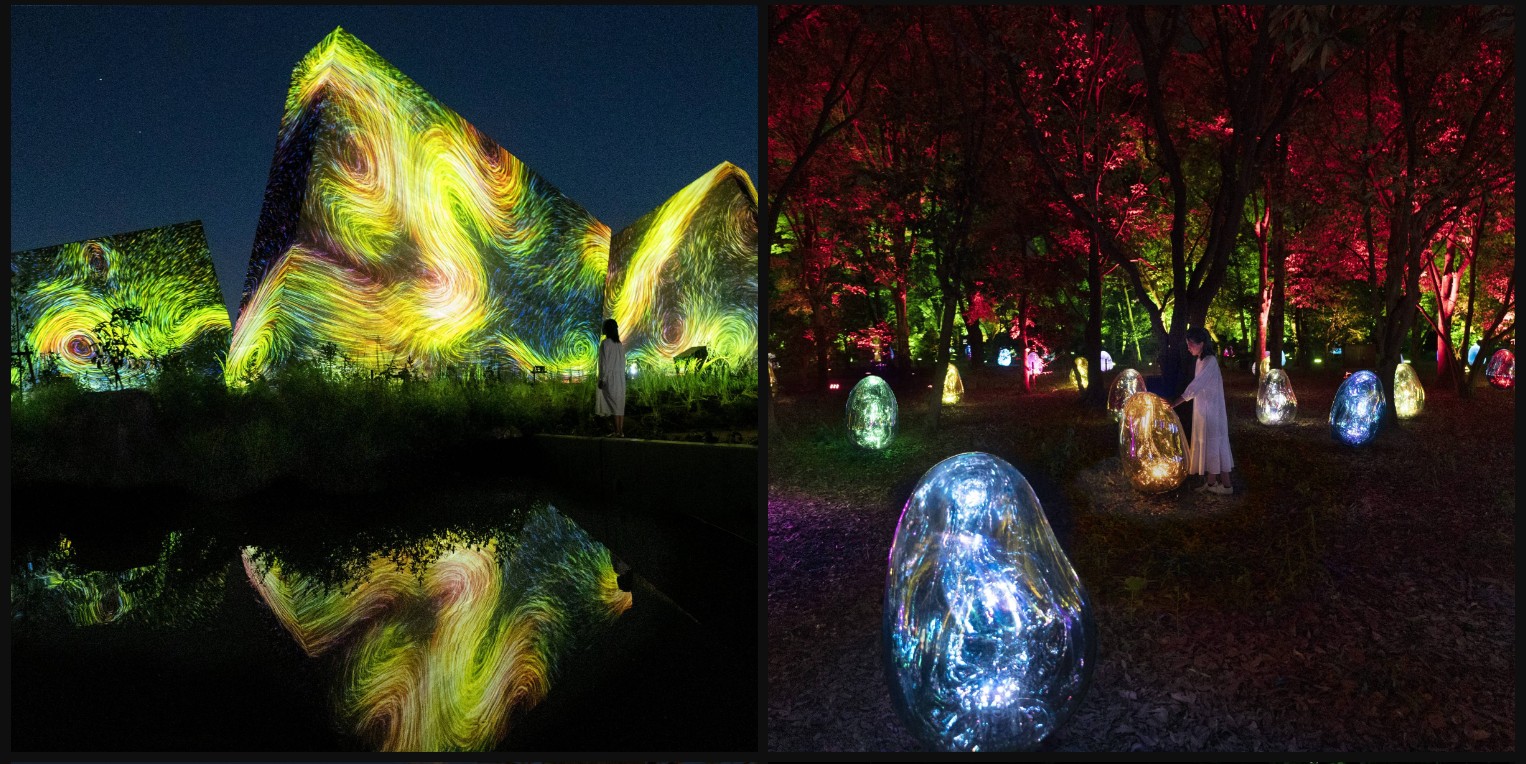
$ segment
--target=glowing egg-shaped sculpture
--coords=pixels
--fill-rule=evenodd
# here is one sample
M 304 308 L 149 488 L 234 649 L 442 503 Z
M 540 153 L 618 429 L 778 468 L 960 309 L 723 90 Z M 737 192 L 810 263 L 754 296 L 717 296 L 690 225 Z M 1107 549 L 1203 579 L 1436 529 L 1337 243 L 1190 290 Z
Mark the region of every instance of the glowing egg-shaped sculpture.
M 1264 425 L 1280 425 L 1290 423 L 1296 418 L 1297 400 L 1287 374 L 1283 369 L 1271 369 L 1261 376 L 1256 395 L 1257 420 Z
M 932 749 L 948 751 L 1033 750 L 1063 724 L 1083 699 L 1095 661 L 1096 631 L 1088 595 L 1057 541 L 1038 500 L 1025 477 L 1003 459 L 973 451 L 951 457 L 931 468 L 920 480 L 901 515 L 890 552 L 883 612 L 883 640 L 893 704 L 912 732 Z
M 871 375 L 861 380 L 849 394 L 846 408 L 848 429 L 854 442 L 863 447 L 876 450 L 886 448 L 895 437 L 897 424 L 897 405 L 895 395 L 884 379 Z
M 1084 357 L 1077 357 L 1074 362 L 1073 378 L 1074 378 L 1077 388 L 1084 391 L 1087 386 L 1089 381 L 1088 377 L 1089 363 L 1088 359 Z
M 1012 364 L 1013 353 L 1011 348 L 1002 348 L 999 352 L 997 360 L 998 365 L 1004 367 L 1008 367 Z
M 1337 391 L 1333 401 L 1329 419 L 1332 435 L 1338 440 L 1349 445 L 1360 445 L 1370 440 L 1376 433 L 1379 427 L 1385 400 L 1380 380 L 1373 371 L 1361 370 L 1346 378 Z
M 1099 361 L 1100 365 L 1100 371 L 1107 372 L 1111 370 L 1114 366 L 1114 362 L 1111 356 L 1106 350 L 1101 350 Z
M 1469 347 L 1467 355 L 1467 364 L 1471 365 L 1476 362 L 1476 358 L 1481 348 L 1480 344 L 1475 343 Z
M 1130 368 L 1126 368 L 1121 371 L 1115 380 L 1110 390 L 1107 404 L 1109 412 L 1115 420 L 1121 419 L 1125 402 L 1135 393 L 1145 390 L 1144 379 L 1140 373 Z
M 1490 384 L 1500 389 L 1509 389 L 1513 387 L 1514 381 L 1514 355 L 1509 349 L 1501 348 L 1491 355 L 1485 366 L 1484 373 Z
M 960 402 L 964 394 L 964 388 L 959 374 L 953 364 L 949 364 L 943 385 L 942 402 L 946 404 L 956 404 Z
M 1425 397 L 1425 393 L 1416 373 L 1412 366 L 1408 362 L 1399 364 L 1396 368 L 1394 383 L 1394 400 L 1397 416 L 1402 419 L 1412 418 L 1422 413 Z
M 1172 490 L 1181 484 L 1187 473 L 1187 451 L 1180 419 L 1167 401 L 1152 393 L 1140 392 L 1129 397 L 1123 406 L 1123 417 L 1119 430 L 1119 454 L 1123 472 L 1136 490 L 1152 494 Z

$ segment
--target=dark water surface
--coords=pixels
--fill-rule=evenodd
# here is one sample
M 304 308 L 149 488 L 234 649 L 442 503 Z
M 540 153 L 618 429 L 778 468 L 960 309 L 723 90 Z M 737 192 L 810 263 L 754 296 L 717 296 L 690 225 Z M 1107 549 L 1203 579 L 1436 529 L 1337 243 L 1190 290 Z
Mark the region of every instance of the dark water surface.
M 262 534 L 238 513 L 166 533 L 154 549 L 145 530 L 130 533 L 121 518 L 92 523 L 58 523 L 61 534 L 34 520 L 12 548 L 12 745 L 14 750 L 420 750 L 474 748 L 599 751 L 753 750 L 756 744 L 756 645 L 736 641 L 736 632 L 698 622 L 637 572 L 617 587 L 616 558 L 568 517 L 523 492 L 476 491 L 414 501 L 405 511 L 367 517 L 363 502 L 329 501 L 306 520 L 284 507 L 287 521 Z

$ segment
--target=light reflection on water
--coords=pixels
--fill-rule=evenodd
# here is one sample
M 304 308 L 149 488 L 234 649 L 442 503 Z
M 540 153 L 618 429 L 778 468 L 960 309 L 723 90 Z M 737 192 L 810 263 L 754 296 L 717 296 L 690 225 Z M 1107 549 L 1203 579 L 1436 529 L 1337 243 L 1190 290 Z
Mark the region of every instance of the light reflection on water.
M 244 571 L 263 603 L 309 656 L 340 655 L 338 717 L 343 726 L 370 746 L 384 750 L 489 750 L 508 733 L 510 719 L 544 700 L 568 655 L 631 607 L 633 595 L 618 588 L 609 550 L 550 506 L 531 509 L 520 529 L 468 537 L 452 532 L 438 533 L 420 544 L 372 552 L 358 575 L 339 585 L 326 585 L 321 576 L 304 574 L 251 546 L 239 551 Z M 12 623 L 83 629 L 182 628 L 225 617 L 228 559 L 213 540 L 170 533 L 156 563 L 116 572 L 82 569 L 67 537 L 40 553 L 20 555 L 12 574 Z
M 386 751 L 488 750 L 507 733 L 510 715 L 537 705 L 548 692 L 561 660 L 589 632 L 609 623 L 631 606 L 631 594 L 619 590 L 608 550 L 550 507 L 534 511 L 521 531 L 511 538 L 496 537 L 475 545 L 452 533 L 437 535 L 430 542 L 437 557 L 418 573 L 409 571 L 407 554 L 374 553 L 362 578 L 345 587 L 328 587 L 282 568 L 278 560 L 266 566 L 256 561 L 257 549 L 244 549 L 245 572 L 271 611 L 311 657 L 337 648 L 344 650 L 340 714 L 365 743 Z

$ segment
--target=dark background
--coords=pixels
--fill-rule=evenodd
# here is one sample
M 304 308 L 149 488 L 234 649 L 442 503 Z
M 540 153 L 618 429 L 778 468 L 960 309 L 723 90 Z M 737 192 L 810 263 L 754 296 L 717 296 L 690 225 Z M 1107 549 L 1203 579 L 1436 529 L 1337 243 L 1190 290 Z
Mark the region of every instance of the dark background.
M 345 7 L 30 7 L 11 8 L 11 251 L 19 251 L 198 219 L 204 224 L 223 294 L 234 320 L 292 71 L 303 55 L 340 26 L 617 232 L 724 160 L 758 178 L 757 9 L 743 7 Z

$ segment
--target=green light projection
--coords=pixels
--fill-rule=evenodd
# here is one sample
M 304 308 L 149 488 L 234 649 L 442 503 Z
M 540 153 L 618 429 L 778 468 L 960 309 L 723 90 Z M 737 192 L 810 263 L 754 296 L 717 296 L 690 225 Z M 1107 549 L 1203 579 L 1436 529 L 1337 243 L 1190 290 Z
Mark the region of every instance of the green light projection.
M 27 390 L 35 381 L 55 372 L 93 390 L 116 388 L 118 374 L 122 387 L 143 387 L 170 356 L 192 358 L 196 368 L 215 375 L 230 338 L 231 326 L 201 223 L 193 221 L 11 254 L 11 383 Z M 136 313 L 140 319 L 114 328 L 102 327 L 125 312 Z M 108 347 L 109 332 L 116 332 L 123 343 L 117 348 Z M 109 356 L 116 355 L 122 361 L 114 371 Z

